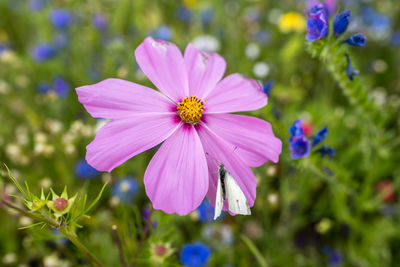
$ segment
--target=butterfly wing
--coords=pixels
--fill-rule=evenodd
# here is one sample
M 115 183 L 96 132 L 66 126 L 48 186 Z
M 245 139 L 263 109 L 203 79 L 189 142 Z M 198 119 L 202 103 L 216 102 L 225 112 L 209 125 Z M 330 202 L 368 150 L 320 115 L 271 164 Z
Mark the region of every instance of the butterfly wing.
M 243 192 L 233 177 L 228 171 L 225 176 L 225 186 L 229 207 L 229 211 L 236 214 L 247 215 L 251 215 L 250 207 L 246 198 Z
M 222 194 L 222 188 L 221 179 L 222 178 L 218 177 L 218 181 L 217 188 L 215 204 L 214 220 L 215 220 L 220 216 L 222 209 L 224 200 Z

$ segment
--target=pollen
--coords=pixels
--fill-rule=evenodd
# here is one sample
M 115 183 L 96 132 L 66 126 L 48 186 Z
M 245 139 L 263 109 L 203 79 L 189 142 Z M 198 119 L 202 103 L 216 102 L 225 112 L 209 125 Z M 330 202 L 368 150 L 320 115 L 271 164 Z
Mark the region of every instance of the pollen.
M 194 96 L 186 97 L 180 102 L 179 102 L 177 107 L 177 111 L 182 120 L 187 123 L 195 124 L 199 122 L 202 116 L 204 109 L 205 102 L 200 98 L 198 98 L 195 94 Z

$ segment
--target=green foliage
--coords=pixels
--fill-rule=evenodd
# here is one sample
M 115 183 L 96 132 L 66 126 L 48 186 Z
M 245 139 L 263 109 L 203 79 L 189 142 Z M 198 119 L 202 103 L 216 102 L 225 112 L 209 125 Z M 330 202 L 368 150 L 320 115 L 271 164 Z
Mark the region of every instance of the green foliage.
M 71 266 L 87 265 L 123 266 L 121 257 L 128 266 L 135 260 L 135 266 L 180 266 L 180 255 L 184 245 L 200 241 L 211 248 L 210 266 L 328 266 L 330 250 L 340 253 L 343 266 L 397 266 L 400 261 L 400 218 L 398 196 L 400 188 L 400 129 L 399 110 L 400 106 L 399 53 L 391 41 L 399 25 L 400 11 L 396 0 L 367 1 L 341 1 L 338 9 L 351 8 L 353 20 L 368 37 L 367 46 L 362 48 L 349 47 L 333 37 L 313 43 L 304 42 L 305 30 L 282 31 L 280 23 L 281 15 L 296 11 L 304 19 L 304 1 L 283 0 L 191 1 L 150 0 L 46 1 L 47 5 L 40 11 L 32 11 L 25 0 L 2 0 L 0 6 L 0 159 L 11 168 L 0 175 L 11 178 L 0 180 L 3 198 L 10 206 L 0 205 L 0 266 L 43 266 L 52 260 L 58 267 L 67 264 Z M 266 108 L 246 113 L 266 120 L 284 144 L 279 164 L 268 163 L 253 170 L 257 177 L 257 198 L 251 216 L 226 216 L 215 222 L 201 222 L 198 210 L 185 217 L 154 210 L 150 221 L 143 214 L 149 211 L 150 203 L 143 184 L 143 176 L 156 148 L 136 156 L 109 173 L 102 173 L 90 180 L 81 179 L 76 171 L 77 162 L 85 158 L 86 147 L 93 139 L 100 122 L 90 116 L 78 101 L 74 88 L 114 77 L 155 88 L 137 67 L 133 51 L 147 35 L 154 34 L 163 24 L 171 30 L 171 40 L 183 51 L 188 43 L 205 36 L 213 36 L 219 45 L 218 53 L 227 61 L 226 74 L 242 73 L 263 83 L 271 79 L 275 81 Z M 288 128 L 298 118 L 311 125 L 309 140 L 325 125 L 330 129 L 324 144 L 336 148 L 336 157 L 322 157 L 314 151 L 309 157 L 295 161 L 290 157 Z M 58 49 L 56 57 L 44 62 L 38 62 L 32 58 L 32 50 L 41 42 L 53 43 L 55 38 L 63 34 L 67 37 L 67 46 Z M 105 190 L 107 181 L 112 188 L 127 175 L 133 177 L 140 184 L 132 203 L 125 203 L 111 190 Z M 365 23 L 362 16 L 367 6 L 389 18 L 392 26 L 387 32 L 376 31 Z M 67 186 L 69 196 L 77 195 L 67 213 L 61 214 L 45 204 L 54 201 L 50 188 L 59 196 Z M 72 24 L 65 30 L 55 30 L 49 19 L 51 9 L 64 8 L 73 14 Z M 46 93 L 39 93 L 38 88 L 41 83 L 53 84 L 55 77 L 62 77 L 71 87 L 65 97 L 61 97 L 52 89 Z M 101 13 L 108 21 L 108 28 L 102 32 L 93 26 L 92 16 Z M 360 73 L 352 82 L 346 75 L 346 53 Z M 210 8 L 214 14 L 208 26 L 202 24 L 202 12 Z M 254 70 L 259 63 L 266 64 L 269 71 L 266 76 L 260 76 Z M 177 18 L 183 7 L 191 14 L 190 22 Z M 166 246 L 168 253 L 158 257 L 155 250 L 157 245 Z M 380 186 L 382 181 L 390 183 L 384 191 Z M 251 44 L 259 51 L 251 54 Z M 3 52 L 2 44 L 10 48 Z M 148 224 L 148 234 L 143 233 Z

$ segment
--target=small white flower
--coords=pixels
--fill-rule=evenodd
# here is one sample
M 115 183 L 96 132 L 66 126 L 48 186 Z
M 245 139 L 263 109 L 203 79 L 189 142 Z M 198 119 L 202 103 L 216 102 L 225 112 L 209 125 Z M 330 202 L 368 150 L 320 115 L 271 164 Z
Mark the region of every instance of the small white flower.
M 193 44 L 196 48 L 205 52 L 217 52 L 220 48 L 220 41 L 215 37 L 211 35 L 203 35 L 196 37 L 192 42 Z
M 254 43 L 251 43 L 246 46 L 245 51 L 246 57 L 250 59 L 255 59 L 259 56 L 260 52 L 260 48 L 258 44 Z
M 253 68 L 253 72 L 256 77 L 261 79 L 262 78 L 266 78 L 264 77 L 268 76 L 270 70 L 269 65 L 263 62 L 259 62 L 255 64 Z

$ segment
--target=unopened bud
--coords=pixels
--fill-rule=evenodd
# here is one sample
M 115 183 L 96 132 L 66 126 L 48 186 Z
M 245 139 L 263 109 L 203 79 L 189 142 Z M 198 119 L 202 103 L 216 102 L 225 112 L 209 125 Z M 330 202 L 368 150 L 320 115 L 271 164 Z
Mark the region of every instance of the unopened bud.
M 54 208 L 59 211 L 63 211 L 68 205 L 68 201 L 66 199 L 62 198 L 57 198 L 54 202 Z

